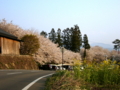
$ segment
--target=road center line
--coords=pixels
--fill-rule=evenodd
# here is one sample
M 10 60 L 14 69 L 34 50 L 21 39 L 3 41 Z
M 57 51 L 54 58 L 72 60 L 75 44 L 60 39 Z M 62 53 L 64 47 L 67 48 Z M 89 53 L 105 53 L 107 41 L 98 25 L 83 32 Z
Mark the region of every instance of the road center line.
M 21 72 L 17 72 L 13 73 L 7 73 L 7 75 L 16 74 L 23 73 Z
M 43 78 L 51 75 L 55 73 L 53 73 L 51 74 L 45 75 L 41 77 L 40 77 L 32 82 L 22 89 L 23 90 L 27 90 L 34 84 L 38 81 Z

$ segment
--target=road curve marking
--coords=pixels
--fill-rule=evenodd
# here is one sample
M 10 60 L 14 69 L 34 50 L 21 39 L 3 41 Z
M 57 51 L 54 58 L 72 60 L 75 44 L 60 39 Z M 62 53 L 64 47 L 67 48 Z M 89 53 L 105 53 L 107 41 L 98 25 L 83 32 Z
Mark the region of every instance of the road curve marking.
M 23 90 L 27 90 L 34 84 L 38 81 L 43 78 L 51 75 L 55 73 L 53 73 L 51 74 L 45 75 L 40 77 L 32 82 L 22 89 Z
M 23 72 L 16 72 L 14 73 L 7 73 L 7 75 L 18 74 Z

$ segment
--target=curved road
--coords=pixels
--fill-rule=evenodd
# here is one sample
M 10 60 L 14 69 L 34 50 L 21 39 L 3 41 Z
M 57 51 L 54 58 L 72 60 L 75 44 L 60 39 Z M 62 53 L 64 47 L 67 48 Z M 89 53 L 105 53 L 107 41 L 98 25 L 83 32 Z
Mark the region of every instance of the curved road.
M 47 71 L 41 70 L 0 70 L 0 90 L 43 90 L 45 81 L 47 77 L 51 76 L 55 71 L 49 71 L 45 70 Z

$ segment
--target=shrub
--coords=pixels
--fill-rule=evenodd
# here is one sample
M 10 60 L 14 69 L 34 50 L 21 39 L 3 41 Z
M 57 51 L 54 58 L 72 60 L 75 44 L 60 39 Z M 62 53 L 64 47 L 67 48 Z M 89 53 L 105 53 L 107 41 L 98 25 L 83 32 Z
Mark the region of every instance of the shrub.
M 21 45 L 21 51 L 20 49 L 21 54 L 23 54 L 26 55 L 24 54 L 28 55 L 26 54 L 30 55 L 35 53 L 39 48 L 40 47 L 39 40 L 37 37 L 37 36 L 30 34 L 31 35 L 26 35 L 21 38 L 21 39 L 23 42 Z
M 104 87 L 108 88 L 112 88 L 114 90 L 114 88 L 120 89 L 119 84 L 120 86 L 120 69 L 118 65 L 117 66 L 116 62 L 113 62 L 109 60 L 108 61 L 104 61 L 98 64 L 96 63 L 89 63 L 83 66 L 86 66 L 84 67 L 86 68 L 81 71 L 76 70 L 75 73 L 79 73 L 80 76 L 79 77 L 75 75 L 73 75 L 77 78 L 83 79 L 84 81 L 94 85 L 95 87 L 98 86 L 96 87 L 101 87 L 105 88 Z
M 45 90 L 80 90 L 79 86 L 80 84 L 78 83 L 80 83 L 77 79 L 76 81 L 72 75 L 71 76 L 72 73 L 68 71 L 59 71 L 57 72 L 51 77 L 47 79 L 46 84 Z

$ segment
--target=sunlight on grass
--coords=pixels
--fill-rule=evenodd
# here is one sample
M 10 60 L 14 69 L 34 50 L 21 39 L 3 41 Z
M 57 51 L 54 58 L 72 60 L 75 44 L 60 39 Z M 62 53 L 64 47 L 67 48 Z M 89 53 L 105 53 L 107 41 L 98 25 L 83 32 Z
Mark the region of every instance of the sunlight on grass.
M 101 62 L 102 63 L 98 63 L 92 62 L 94 63 L 89 63 L 85 61 L 82 63 L 78 60 L 74 60 L 74 66 L 73 71 L 57 71 L 52 77 L 48 79 L 47 84 L 46 82 L 47 87 L 51 87 L 48 89 L 44 89 L 47 90 L 56 90 L 54 89 L 59 90 L 119 90 L 120 88 L 120 68 L 116 63 L 115 61 L 113 62 L 109 60 Z M 85 68 L 81 70 L 80 66 L 84 67 Z M 74 85 L 73 83 L 74 81 Z

